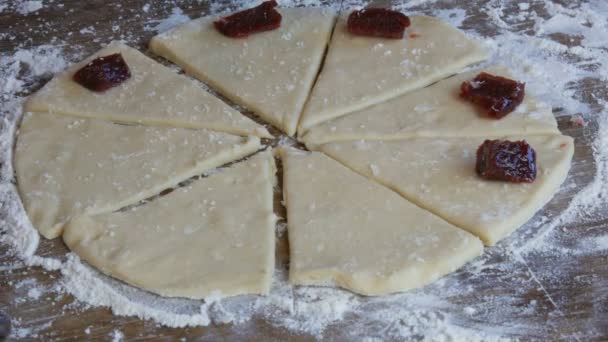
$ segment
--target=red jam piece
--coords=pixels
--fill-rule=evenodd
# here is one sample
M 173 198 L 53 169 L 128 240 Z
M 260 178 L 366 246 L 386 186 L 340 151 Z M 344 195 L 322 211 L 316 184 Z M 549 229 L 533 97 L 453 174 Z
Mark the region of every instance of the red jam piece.
M 483 144 L 478 148 L 477 153 L 476 172 L 480 177 L 491 180 L 498 180 L 517 183 L 526 182 L 534 182 L 536 175 L 536 155 L 534 150 L 525 140 L 512 142 L 505 140 L 485 140 Z
M 131 77 L 131 74 L 128 66 L 122 57 L 120 53 L 110 55 L 96 58 L 80 69 L 73 75 L 73 80 L 87 89 L 98 92 L 102 92 L 107 90 L 120 84 Z
M 349 32 L 355 35 L 389 38 L 402 39 L 404 35 L 404 29 L 410 25 L 410 19 L 405 15 L 397 11 L 380 8 L 368 8 L 354 11 L 349 15 L 347 23 L 347 28 Z
M 512 112 L 523 100 L 525 93 L 525 83 L 518 82 L 510 79 L 482 72 L 472 80 L 462 83 L 460 96 L 484 108 L 489 116 L 499 119 Z
M 276 1 L 266 1 L 256 7 L 241 11 L 214 21 L 214 25 L 218 31 L 227 36 L 236 38 L 245 37 L 251 34 L 275 29 L 279 27 L 281 22 L 282 16 L 275 8 L 277 5 Z

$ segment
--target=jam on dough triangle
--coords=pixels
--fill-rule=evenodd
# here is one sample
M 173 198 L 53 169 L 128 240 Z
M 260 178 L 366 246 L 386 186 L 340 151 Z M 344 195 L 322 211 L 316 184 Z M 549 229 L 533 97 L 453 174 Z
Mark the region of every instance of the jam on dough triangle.
M 444 221 L 431 213 L 419 208 L 392 191 L 358 174 L 319 152 L 305 152 L 294 150 L 282 150 L 284 199 L 286 201 L 290 250 L 290 281 L 295 284 L 310 285 L 334 285 L 365 295 L 381 295 L 421 287 L 456 269 L 483 252 L 482 243 L 474 236 Z
M 51 113 L 112 120 L 117 122 L 192 128 L 205 128 L 240 135 L 249 135 L 263 137 L 271 137 L 270 133 L 262 126 L 232 108 L 202 88 L 201 84 L 158 63 L 138 51 L 119 42 L 113 42 L 83 61 L 72 66 L 65 71 L 57 75 L 40 90 L 29 98 L 25 105 L 25 111 Z M 115 53 L 120 53 L 130 69 L 131 77 L 121 84 L 102 93 L 92 91 L 71 80 L 74 73 L 95 58 L 106 56 Z
M 486 54 L 476 43 L 468 38 L 460 31 L 435 18 L 424 16 L 411 16 L 411 26 L 405 31 L 416 38 L 406 37 L 400 40 L 356 36 L 349 33 L 346 28 L 347 13 L 338 19 L 321 72 L 302 115 L 297 133 L 301 135 L 314 126 L 322 122 L 387 100 L 402 94 L 428 85 L 438 80 L 458 72 L 466 66 L 485 59 Z
M 321 146 L 321 150 L 350 168 L 379 182 L 403 195 L 407 199 L 445 219 L 449 222 L 478 236 L 488 245 L 493 245 L 523 224 L 551 199 L 567 176 L 574 150 L 572 137 L 558 135 L 545 136 L 514 136 L 503 138 L 511 141 L 525 139 L 536 152 L 537 177 L 533 183 L 514 183 L 484 180 L 475 173 L 476 150 L 485 138 L 420 138 L 391 141 L 367 141 L 333 142 Z
M 213 295 L 268 294 L 274 268 L 275 229 L 275 216 L 273 210 L 273 188 L 276 177 L 275 163 L 271 153 L 266 151 L 174 191 L 151 202 L 125 211 L 91 216 L 79 216 L 66 225 L 63 238 L 68 247 L 82 258 L 105 273 L 133 285 L 164 296 L 200 299 Z
M 493 66 L 488 68 L 463 73 L 438 82 L 428 87 L 414 91 L 393 99 L 323 123 L 312 128 L 303 138 L 309 148 L 313 148 L 317 145 L 333 141 L 358 140 L 394 140 L 415 137 L 448 137 L 501 136 L 521 134 L 531 135 L 544 134 L 560 134 L 550 106 L 536 101 L 532 95 L 526 94 L 523 102 L 516 110 L 499 120 L 489 117 L 474 104 L 460 97 L 460 85 L 464 82 L 472 79 L 482 71 L 501 76 L 512 78 L 509 73 L 503 66 Z
M 281 26 L 274 30 L 253 34 L 245 38 L 229 38 L 218 32 L 213 25 L 214 17 L 205 17 L 194 20 L 154 37 L 149 45 L 153 52 L 170 60 L 183 68 L 189 73 L 207 83 L 231 100 L 250 109 L 263 119 L 290 135 L 294 135 L 305 102 L 316 77 L 335 19 L 334 13 L 325 9 L 303 8 L 279 8 L 282 18 Z
M 243 137 L 205 130 L 115 124 L 108 121 L 42 113 L 29 113 L 24 116 L 17 139 L 14 161 L 19 192 L 26 211 L 33 225 L 47 238 L 55 238 L 61 234 L 63 224 L 76 215 L 84 213 L 93 214 L 113 211 L 152 196 L 193 176 L 254 152 L 260 147 L 260 139 L 256 137 Z

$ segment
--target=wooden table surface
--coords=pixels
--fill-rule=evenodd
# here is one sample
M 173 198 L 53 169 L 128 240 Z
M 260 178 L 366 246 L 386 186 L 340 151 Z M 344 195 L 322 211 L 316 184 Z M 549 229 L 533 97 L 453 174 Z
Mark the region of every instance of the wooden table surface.
M 608 251 L 598 251 L 592 254 L 568 255 L 553 251 L 534 251 L 516 256 L 520 266 L 509 270 L 509 274 L 500 274 L 500 265 L 512 257 L 500 246 L 488 249 L 484 257 L 497 268 L 480 278 L 468 279 L 466 271 L 460 271 L 448 278 L 452 281 L 469 282 L 475 289 L 473 294 L 454 295 L 448 300 L 465 306 L 474 303 L 495 301 L 494 309 L 474 319 L 463 318 L 461 324 L 474 327 L 486 322 L 509 328 L 506 335 L 524 340 L 553 340 L 608 341 Z M 68 294 L 49 291 L 37 300 L 31 300 L 19 285 L 32 281 L 49 289 L 56 285 L 61 274 L 36 267 L 23 267 L 18 264 L 6 246 L 0 246 L 0 311 L 5 311 L 14 319 L 16 329 L 35 328 L 35 335 L 24 338 L 34 340 L 110 340 L 113 329 L 119 329 L 127 340 L 171 340 L 181 337 L 203 340 L 285 340 L 289 339 L 312 340 L 312 335 L 298 334 L 276 327 L 262 319 L 255 319 L 251 324 L 256 328 L 243 337 L 239 326 L 225 325 L 181 329 L 161 327 L 151 321 L 115 316 L 106 308 L 83 308 Z M 122 39 L 145 52 L 147 42 L 155 33 L 146 28 L 152 18 L 163 19 L 170 15 L 173 8 L 178 5 L 191 19 L 209 13 L 209 2 L 174 1 L 170 2 L 104 0 L 80 1 L 76 0 L 44 1 L 43 9 L 23 15 L 14 11 L 17 0 L 0 14 L 0 33 L 15 38 L 0 40 L 0 51 L 9 55 L 18 48 L 29 48 L 47 44 L 60 45 L 68 55 L 76 53 L 85 56 L 99 49 L 100 45 L 115 39 Z M 591 144 L 599 127 L 592 119 L 586 127 L 572 125 L 570 116 L 578 113 L 566 113 L 560 108 L 555 108 L 561 131 L 576 138 L 576 153 L 567 184 L 576 184 L 562 190 L 541 213 L 550 220 L 566 208 L 574 195 L 595 176 Z M 605 232 L 608 227 L 608 214 L 588 218 L 583 222 L 557 227 L 559 244 L 574 246 L 581 237 Z M 601 106 L 594 98 L 608 98 L 607 82 L 597 79 L 588 79 L 574 86 L 576 97 L 589 103 L 593 111 L 600 112 Z M 494 29 L 484 21 L 486 14 L 480 9 L 487 3 L 500 3 L 492 0 L 476 0 L 467 2 L 469 15 L 462 25 L 464 29 L 476 28 L 478 32 L 491 36 Z M 37 254 L 62 258 L 68 250 L 59 239 L 49 241 L 42 238 Z M 357 324 L 357 317 L 350 317 L 330 328 L 324 337 L 339 340 L 347 339 L 344 333 L 350 324 Z M 540 228 L 528 225 L 516 232 L 513 244 L 525 238 L 538 236 Z M 433 8 L 454 8 L 451 1 L 444 0 L 418 6 L 416 10 L 431 13 Z M 285 238 L 277 239 L 279 260 L 286 264 L 287 247 Z M 221 1 L 212 5 L 216 9 L 231 8 L 239 1 Z M 48 80 L 50 75 L 28 85 L 27 95 Z M 509 307 L 524 306 L 531 302 L 537 303 L 531 310 L 509 310 Z M 533 25 L 524 21 L 515 29 L 525 33 Z M 553 2 L 578 6 L 582 1 L 555 0 Z M 554 39 L 572 42 L 566 33 Z M 499 299 L 509 293 L 510 302 L 504 303 Z M 518 324 L 533 328 L 518 332 Z M 141 8 L 149 2 L 151 6 L 146 14 Z M 81 30 L 88 27 L 94 28 L 93 34 Z M 533 1 L 531 7 L 543 5 Z M 84 334 L 88 327 L 90 334 Z

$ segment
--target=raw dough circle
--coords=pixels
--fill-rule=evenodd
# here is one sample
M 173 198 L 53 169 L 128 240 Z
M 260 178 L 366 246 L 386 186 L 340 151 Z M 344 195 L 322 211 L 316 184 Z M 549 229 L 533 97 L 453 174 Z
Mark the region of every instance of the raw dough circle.
M 461 32 L 434 18 L 422 16 L 411 17 L 413 37 L 400 40 L 352 36 L 345 29 L 346 16 L 319 9 L 280 9 L 284 19 L 280 28 L 241 39 L 226 38 L 215 30 L 210 17 L 193 20 L 152 38 L 151 51 L 168 59 L 291 136 L 296 135 L 312 152 L 280 148 L 284 175 L 283 193 L 288 215 L 290 251 L 290 281 L 295 284 L 340 286 L 364 295 L 380 295 L 420 287 L 456 269 L 483 252 L 482 242 L 491 246 L 523 224 L 552 197 L 567 176 L 573 153 L 573 140 L 560 134 L 550 108 L 528 96 L 515 112 L 498 121 L 479 116 L 474 106 L 458 97 L 457 88 L 481 70 L 509 77 L 506 68 L 497 65 L 445 78 L 485 58 L 485 51 Z M 115 42 L 60 74 L 27 101 L 25 114 L 16 145 L 15 166 L 22 202 L 32 222 L 45 238 L 62 237 L 70 249 L 105 273 L 161 295 L 200 298 L 216 294 L 268 293 L 274 268 L 274 235 L 273 188 L 276 184 L 275 161 L 269 149 L 140 206 L 125 208 L 199 174 L 244 157 L 261 148 L 260 139 L 273 136 L 263 127 L 211 95 L 187 77 L 174 72 L 124 44 Z M 490 183 L 477 177 L 473 169 L 476 147 L 486 138 L 526 139 L 537 152 L 539 176 L 533 184 Z M 71 81 L 72 74 L 95 57 L 121 52 L 134 77 L 103 93 L 93 93 Z

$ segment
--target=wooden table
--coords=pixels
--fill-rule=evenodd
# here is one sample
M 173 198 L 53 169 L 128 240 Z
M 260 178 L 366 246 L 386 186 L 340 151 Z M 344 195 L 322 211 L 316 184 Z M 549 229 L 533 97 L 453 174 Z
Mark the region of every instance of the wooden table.
M 481 326 L 487 322 L 503 327 L 509 336 L 523 339 L 599 341 L 608 341 L 608 251 L 597 251 L 592 254 L 567 255 L 554 251 L 533 251 L 529 253 L 512 255 L 500 246 L 486 250 L 487 268 L 481 276 L 471 277 L 464 270 L 451 275 L 448 281 L 469 282 L 475 291 L 450 296 L 449 301 L 464 306 L 482 304 L 493 309 L 472 318 L 462 317 L 461 325 L 472 327 Z M 18 264 L 6 246 L 0 246 L 0 308 L 16 320 L 16 329 L 35 328 L 36 334 L 26 338 L 34 340 L 110 340 L 113 329 L 119 329 L 128 340 L 171 340 L 182 337 L 204 340 L 284 340 L 288 339 L 311 340 L 312 336 L 290 332 L 260 319 L 248 323 L 248 335 L 243 336 L 239 326 L 226 325 L 180 329 L 162 327 L 152 322 L 129 317 L 116 317 L 106 308 L 81 308 L 70 295 L 49 291 L 33 301 L 20 285 L 33 281 L 50 289 L 59 281 L 60 273 Z M 209 3 L 184 1 L 150 3 L 149 12 L 141 10 L 148 1 L 91 0 L 44 1 L 43 9 L 22 16 L 10 8 L 0 13 L 0 33 L 7 33 L 14 38 L 0 40 L 0 52 L 10 54 L 20 47 L 29 48 L 46 44 L 60 45 L 68 55 L 76 53 L 85 56 L 95 51 L 103 44 L 115 39 L 122 39 L 145 52 L 147 42 L 155 33 L 145 28 L 153 18 L 166 18 L 177 4 L 191 19 L 208 13 Z M 567 184 L 577 184 L 561 191 L 541 213 L 550 220 L 566 208 L 572 196 L 593 178 L 595 173 L 591 144 L 598 129 L 597 123 L 592 121 L 585 127 L 573 125 L 569 116 L 577 113 L 566 113 L 555 107 L 561 131 L 576 138 L 576 154 Z M 557 244 L 573 247 L 581 237 L 605 232 L 608 227 L 608 214 L 591 217 L 583 222 L 556 227 L 550 234 L 558 234 Z M 598 79 L 589 79 L 576 85 L 576 96 L 588 102 L 595 112 L 602 108 L 592 95 L 608 99 L 607 83 Z M 470 15 L 462 24 L 463 29 L 475 28 L 491 37 L 494 29 L 483 20 L 487 17 L 480 9 L 482 4 L 498 2 L 487 0 L 468 1 Z M 68 250 L 59 239 L 51 241 L 41 239 L 38 255 L 62 258 Z M 346 339 L 349 324 L 357 324 L 357 317 L 348 317 L 328 330 L 325 337 L 340 340 Z M 517 245 L 524 239 L 537 236 L 540 228 L 528 225 L 516 233 L 510 243 Z M 416 10 L 431 13 L 433 8 L 451 8 L 450 1 L 445 0 L 419 6 Z M 286 264 L 287 246 L 284 238 L 277 240 L 279 260 Z M 50 75 L 28 85 L 25 95 L 35 90 L 48 79 Z M 220 1 L 212 6 L 221 9 L 233 8 L 238 1 Z M 530 30 L 532 23 L 523 22 L 513 29 L 522 32 Z M 501 264 L 516 263 L 507 274 L 501 273 Z M 571 36 L 565 34 L 554 38 L 572 45 Z M 553 1 L 577 7 L 583 1 Z M 93 27 L 93 34 L 81 29 Z M 529 305 L 528 311 L 519 309 Z M 531 7 L 543 5 L 536 2 Z M 277 211 L 284 210 L 277 204 Z

